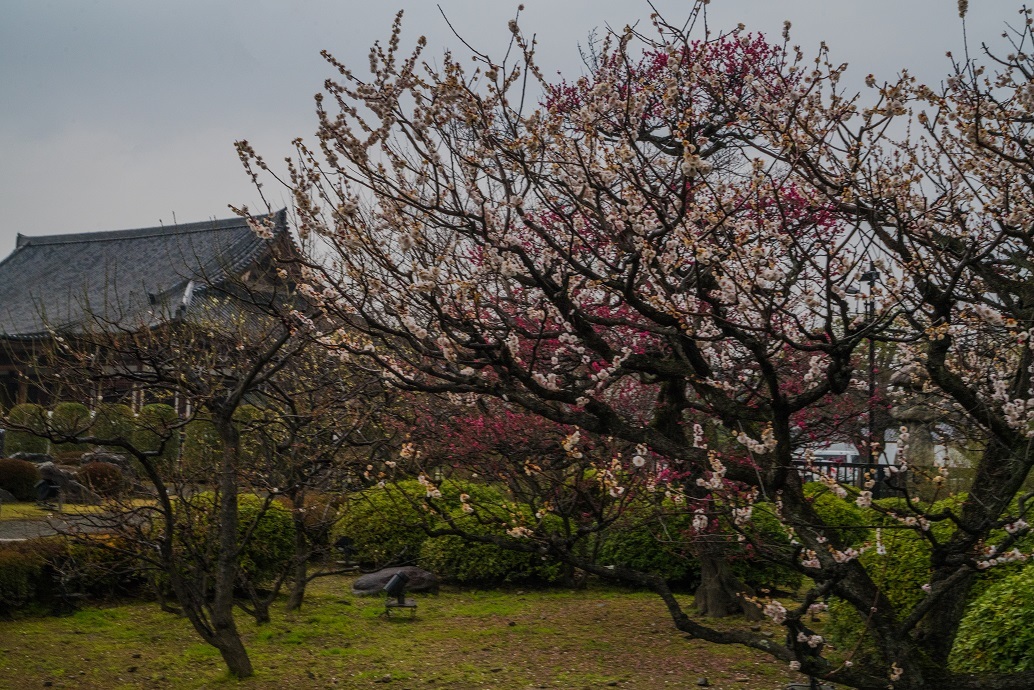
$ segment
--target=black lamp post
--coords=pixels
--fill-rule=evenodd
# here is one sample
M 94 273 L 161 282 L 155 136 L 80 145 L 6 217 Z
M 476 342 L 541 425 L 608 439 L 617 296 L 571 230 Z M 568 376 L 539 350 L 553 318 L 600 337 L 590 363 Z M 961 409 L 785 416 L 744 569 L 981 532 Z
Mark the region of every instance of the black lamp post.
M 875 450 L 876 444 L 875 431 L 875 398 L 876 394 L 875 359 L 875 346 L 871 332 L 868 341 L 868 363 L 867 390 L 868 398 L 867 405 L 868 449 L 866 455 L 868 472 L 874 479 L 878 460 Z M 880 276 L 871 258 L 869 270 L 862 273 L 859 278 L 860 282 L 868 283 L 868 290 L 865 302 L 865 316 L 867 324 L 870 328 L 875 314 L 874 287 Z M 855 287 L 847 289 L 848 294 L 858 295 L 861 291 Z

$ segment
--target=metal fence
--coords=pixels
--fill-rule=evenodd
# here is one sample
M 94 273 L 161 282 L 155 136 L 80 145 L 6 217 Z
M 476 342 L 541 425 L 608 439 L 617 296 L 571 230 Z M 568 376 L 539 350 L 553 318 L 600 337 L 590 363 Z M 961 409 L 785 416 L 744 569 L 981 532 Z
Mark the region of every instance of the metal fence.
M 903 495 L 903 489 L 907 487 L 910 494 L 918 496 L 924 500 L 937 500 L 946 496 L 969 490 L 975 473 L 974 469 L 963 467 L 947 467 L 947 476 L 937 484 L 931 482 L 930 478 L 939 474 L 937 467 L 921 467 L 917 473 L 907 472 L 891 474 L 886 464 L 872 465 L 865 463 L 813 460 L 809 463 L 797 462 L 796 466 L 804 481 L 817 481 L 822 477 L 832 477 L 840 484 L 864 488 L 867 471 L 876 482 L 871 490 L 875 499 Z M 1031 490 L 1034 490 L 1034 475 L 1029 482 Z
M 795 463 L 804 481 L 818 481 L 823 477 L 831 477 L 841 484 L 863 488 L 868 478 L 874 479 L 875 483 L 871 489 L 874 498 L 881 498 L 896 495 L 888 482 L 891 475 L 887 470 L 888 465 L 872 465 L 865 463 L 813 460 L 807 463 L 801 462 Z

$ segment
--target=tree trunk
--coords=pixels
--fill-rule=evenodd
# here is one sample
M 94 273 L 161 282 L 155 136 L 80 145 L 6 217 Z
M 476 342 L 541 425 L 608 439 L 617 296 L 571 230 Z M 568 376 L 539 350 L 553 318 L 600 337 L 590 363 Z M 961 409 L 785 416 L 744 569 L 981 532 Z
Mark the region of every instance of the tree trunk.
M 244 646 L 231 616 L 228 626 L 220 627 L 217 623 L 215 633 L 209 642 L 218 649 L 230 673 L 237 678 L 246 678 L 252 676 L 254 672 L 249 656 Z
M 301 511 L 304 507 L 304 492 L 298 491 L 292 496 L 294 533 L 294 546 L 292 584 L 286 608 L 289 611 L 299 610 L 303 602 L 308 579 L 307 566 L 309 555 L 308 541 L 306 537 L 305 514 Z
M 760 620 L 761 614 L 760 609 L 746 598 L 754 593 L 729 571 L 728 563 L 712 545 L 704 545 L 698 551 L 698 558 L 701 568 L 701 583 L 694 595 L 694 603 L 699 613 L 704 616 L 717 618 L 743 613 L 748 620 Z
M 220 652 L 231 674 L 239 678 L 250 677 L 253 673 L 250 660 L 238 633 L 233 616 L 234 594 L 237 579 L 238 535 L 238 506 L 237 465 L 239 454 L 239 435 L 230 414 L 217 416 L 215 424 L 222 446 L 222 462 L 219 478 L 218 532 L 219 552 L 216 565 L 214 594 L 210 606 L 213 633 L 211 642 Z

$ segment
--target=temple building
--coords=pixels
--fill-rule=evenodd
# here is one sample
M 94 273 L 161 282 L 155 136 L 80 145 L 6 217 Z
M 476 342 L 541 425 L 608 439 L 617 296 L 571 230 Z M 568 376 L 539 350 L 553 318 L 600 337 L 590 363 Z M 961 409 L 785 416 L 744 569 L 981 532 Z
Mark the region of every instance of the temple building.
M 285 257 L 298 250 L 288 229 L 286 211 L 248 219 L 240 217 L 150 228 L 89 233 L 39 236 L 18 235 L 15 249 L 0 265 L 0 407 L 5 410 L 20 402 L 50 404 L 57 393 L 40 385 L 31 371 L 36 350 L 55 334 L 70 338 L 100 324 L 129 328 L 154 327 L 173 319 L 188 318 L 192 310 L 202 309 L 208 296 L 236 285 L 256 285 L 277 280 L 274 256 Z M 115 389 L 96 391 L 97 400 L 125 402 L 137 406 L 143 401 L 132 400 L 132 391 Z

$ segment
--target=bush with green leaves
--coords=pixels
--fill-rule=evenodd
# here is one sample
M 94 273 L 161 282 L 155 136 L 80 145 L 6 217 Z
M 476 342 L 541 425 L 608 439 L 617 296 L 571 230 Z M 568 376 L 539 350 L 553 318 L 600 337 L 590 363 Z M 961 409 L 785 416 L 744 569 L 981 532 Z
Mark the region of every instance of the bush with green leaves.
M 909 516 L 910 510 L 902 498 L 889 498 L 875 502 L 878 510 L 862 511 L 869 523 L 881 527 L 880 540 L 885 550 L 885 555 L 873 548 L 863 554 L 859 559 L 879 587 L 895 605 L 907 611 L 919 603 L 925 595 L 921 587 L 930 581 L 930 558 L 932 549 L 929 541 L 914 529 L 903 527 L 900 521 L 879 511 L 892 511 L 902 516 Z M 830 602 L 830 615 L 827 630 L 830 641 L 842 648 L 851 648 L 857 643 L 865 628 L 863 619 L 853 607 L 833 597 Z M 980 572 L 969 593 L 971 601 L 980 599 L 1000 582 L 1009 579 L 1023 569 L 1023 563 L 1017 562 Z M 926 512 L 934 516 L 950 508 L 957 514 L 967 497 L 966 493 L 959 493 L 928 506 L 915 504 Z M 941 542 L 950 538 L 956 528 L 949 519 L 932 522 L 930 533 Z M 987 543 L 993 546 L 1008 537 L 1004 529 L 998 529 L 990 533 Z M 1034 536 L 1028 535 L 1015 546 L 1028 553 L 1034 546 Z
M 56 404 L 51 413 L 50 424 L 55 433 L 60 436 L 71 437 L 89 435 L 93 419 L 89 409 L 83 404 L 75 402 L 63 402 Z M 88 443 L 59 442 L 55 444 L 55 450 L 85 452 L 91 449 Z
M 12 493 L 18 501 L 33 501 L 36 495 L 35 485 L 40 479 L 38 468 L 34 463 L 19 459 L 5 458 L 0 460 L 0 488 Z
M 135 428 L 135 417 L 131 408 L 125 404 L 103 403 L 97 406 L 90 432 L 92 436 L 104 439 L 131 441 Z M 122 449 L 117 446 L 102 446 L 107 450 L 117 452 Z
M 39 405 L 28 403 L 24 403 L 13 406 L 7 416 L 10 426 L 15 427 L 23 427 L 23 429 L 11 428 L 7 431 L 4 439 L 5 453 L 9 455 L 17 453 L 46 453 L 49 448 L 49 441 L 41 435 L 45 432 L 47 421 L 46 411 Z
M 294 527 L 290 511 L 278 502 L 268 502 L 261 497 L 251 494 L 244 494 L 238 497 L 238 536 L 241 540 L 249 538 L 238 559 L 243 574 L 254 583 L 264 583 L 276 577 L 292 561 L 294 546 Z
M 242 576 L 253 584 L 260 585 L 273 579 L 287 566 L 293 556 L 294 540 L 294 527 L 290 511 L 277 501 L 268 501 L 263 497 L 252 494 L 239 494 L 238 499 L 238 542 L 247 540 L 237 557 Z M 219 510 L 214 492 L 202 492 L 189 498 L 189 509 L 181 503 L 177 508 L 177 520 L 182 526 L 177 536 L 182 540 L 188 534 L 191 542 L 189 549 L 202 552 L 209 551 L 217 538 L 216 525 L 212 518 Z M 178 548 L 186 546 L 181 541 Z
M 425 503 L 427 489 L 418 480 L 405 480 L 369 488 L 349 498 L 342 508 L 342 518 L 337 532 L 353 539 L 357 559 L 363 563 L 380 567 L 395 563 L 413 563 L 420 555 L 422 545 L 428 537 L 426 529 L 440 528 L 444 523 L 440 516 Z M 447 480 L 438 484 L 442 497 L 434 499 L 437 506 L 447 514 L 461 510 L 462 496 L 466 495 L 472 504 L 490 507 L 504 504 L 504 496 L 498 488 L 473 482 Z
M 421 506 L 426 490 L 420 483 L 414 480 L 405 480 L 397 483 L 371 487 L 349 498 L 343 509 L 343 516 L 339 527 L 340 533 L 352 539 L 356 550 L 356 558 L 363 563 L 380 567 L 399 562 L 412 562 L 418 557 L 422 545 L 426 538 L 425 525 L 437 526 L 439 518 Z
M 597 562 L 603 565 L 621 565 L 641 572 L 660 575 L 672 585 L 682 588 L 693 588 L 699 583 L 700 573 L 699 565 L 690 553 L 685 535 L 690 528 L 692 517 L 687 511 L 676 511 L 673 505 L 654 510 L 636 509 L 630 511 L 604 532 L 597 555 Z
M 146 452 L 157 452 L 161 447 L 161 452 L 155 460 L 159 468 L 170 469 L 178 459 L 180 452 L 180 434 L 178 426 L 179 418 L 174 408 L 163 403 L 152 403 L 144 406 L 134 421 L 131 441 L 139 449 Z
M 795 570 L 781 565 L 758 554 L 750 542 L 754 541 L 764 545 L 766 549 L 791 551 L 793 547 L 790 536 L 776 515 L 775 508 L 771 503 L 759 502 L 753 506 L 750 519 L 740 528 L 748 538 L 748 542 L 734 546 L 730 559 L 731 572 L 746 585 L 757 591 L 774 591 L 795 592 L 803 583 L 803 576 Z
M 849 493 L 844 499 L 838 496 L 825 484 L 818 482 L 805 483 L 803 494 L 811 502 L 813 508 L 822 520 L 824 524 L 837 527 L 841 538 L 846 545 L 855 546 L 864 542 L 871 537 L 875 512 L 862 510 L 855 502 L 856 492 Z
M 471 585 L 493 585 L 503 583 L 520 583 L 543 584 L 554 582 L 561 576 L 563 569 L 561 564 L 538 553 L 509 549 L 499 544 L 474 541 L 455 535 L 445 535 L 427 539 L 421 546 L 418 566 L 437 574 L 443 581 Z M 501 521 L 482 521 L 460 509 L 449 513 L 456 528 L 474 536 L 490 536 L 507 541 L 516 541 L 508 535 Z M 528 522 L 533 521 L 530 509 L 518 507 Z M 559 522 L 560 518 L 546 516 L 545 521 Z
M 5 548 L 0 548 L 0 615 L 7 615 L 24 606 L 35 597 L 37 584 L 40 580 L 45 561 L 36 554 Z
M 189 472 L 197 472 L 204 475 L 218 463 L 221 444 L 215 426 L 211 421 L 198 417 L 186 424 L 181 455 L 181 461 L 183 468 Z
M 7 616 L 20 609 L 36 603 L 46 603 L 51 599 L 56 589 L 53 570 L 49 565 L 65 551 L 62 539 L 46 538 L 16 542 L 0 543 L 0 615 Z
M 993 583 L 970 605 L 960 626 L 949 663 L 954 671 L 965 673 L 1034 671 L 1034 566 L 1028 565 Z

